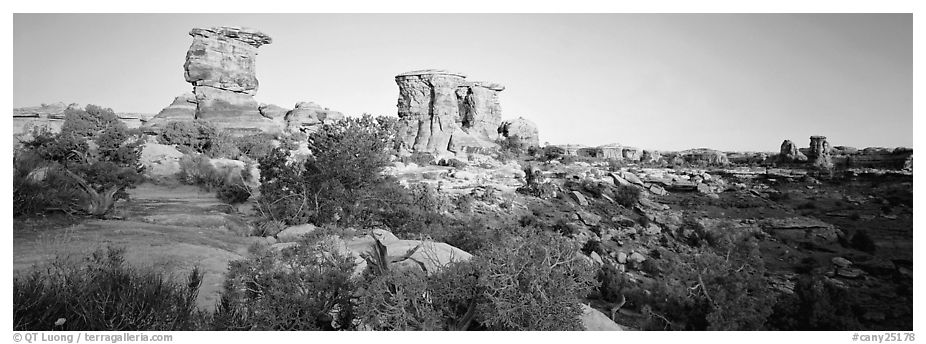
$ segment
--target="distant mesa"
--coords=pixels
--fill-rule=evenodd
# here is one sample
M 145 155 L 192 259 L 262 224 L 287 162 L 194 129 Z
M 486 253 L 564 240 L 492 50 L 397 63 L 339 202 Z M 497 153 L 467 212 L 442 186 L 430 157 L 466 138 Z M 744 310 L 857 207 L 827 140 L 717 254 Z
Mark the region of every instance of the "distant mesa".
M 56 132 L 60 130 L 65 118 L 66 109 L 84 109 L 85 106 L 77 103 L 66 104 L 62 102 L 47 104 L 42 104 L 39 106 L 16 108 L 13 109 L 13 135 L 30 132 L 35 128 L 40 127 L 44 127 L 51 131 Z M 136 128 L 142 126 L 152 115 L 150 114 L 117 112 L 116 114 L 129 128 Z
M 830 169 L 836 167 L 859 168 L 894 169 L 912 170 L 913 149 L 901 147 L 893 149 L 874 147 L 870 147 L 860 150 L 854 147 L 840 146 L 831 147 L 826 136 L 816 135 L 810 137 L 808 148 L 799 148 L 790 140 L 784 140 L 776 161 L 780 164 L 796 166 L 804 166 L 821 169 Z

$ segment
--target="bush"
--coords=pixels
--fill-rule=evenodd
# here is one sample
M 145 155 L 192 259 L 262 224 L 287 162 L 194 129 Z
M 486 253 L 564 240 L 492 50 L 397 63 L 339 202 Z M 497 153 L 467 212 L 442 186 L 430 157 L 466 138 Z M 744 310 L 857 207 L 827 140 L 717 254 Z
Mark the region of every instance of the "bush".
M 619 172 L 623 166 L 623 164 L 622 160 L 613 158 L 611 158 L 607 160 L 608 166 L 608 171 L 613 172 Z
M 637 205 L 643 196 L 642 189 L 635 186 L 625 185 L 618 185 L 615 197 L 615 201 L 622 206 L 626 208 L 632 208 Z
M 579 247 L 569 243 L 558 235 L 546 232 L 538 232 L 525 236 L 511 235 L 483 251 L 472 260 L 479 277 L 477 283 L 481 301 L 476 308 L 478 321 L 491 330 L 582 330 L 580 300 L 590 292 L 594 284 L 594 275 L 588 263 L 576 257 Z
M 872 253 L 877 249 L 876 245 L 866 230 L 857 230 L 853 236 L 850 242 L 851 247 L 864 252 Z
M 389 162 L 385 149 L 391 144 L 394 134 L 389 132 L 370 116 L 359 118 L 350 118 L 331 124 L 325 124 L 322 129 L 310 135 L 308 139 L 313 156 L 303 163 L 291 162 L 286 151 L 275 149 L 267 156 L 260 160 L 261 180 L 259 207 L 271 218 L 293 224 L 314 223 L 318 224 L 333 223 L 356 224 L 368 219 L 367 209 L 375 209 L 388 206 L 394 200 L 378 196 L 378 186 L 391 181 L 381 173 Z
M 838 286 L 820 275 L 802 277 L 796 285 L 794 294 L 780 300 L 774 307 L 774 312 L 770 318 L 770 326 L 777 330 L 857 330 L 862 327 L 859 321 L 859 305 L 857 292 L 847 288 Z
M 105 109 L 89 104 L 85 110 L 70 109 L 66 111 L 65 121 L 60 132 L 56 134 L 45 131 L 37 133 L 32 140 L 23 142 L 23 149 L 44 159 L 72 180 L 85 195 L 81 210 L 98 217 L 104 217 L 111 211 L 116 201 L 129 198 L 124 189 L 133 187 L 142 181 L 143 166 L 139 163 L 144 137 L 140 131 L 127 128 L 114 114 L 111 109 Z
M 547 161 L 554 160 L 558 159 L 564 156 L 566 153 L 565 149 L 557 146 L 545 146 L 543 149 L 543 160 Z
M 513 135 L 505 138 L 501 138 L 495 141 L 499 146 L 499 151 L 497 155 L 497 158 L 502 161 L 509 161 L 517 158 L 521 156 L 525 153 L 523 144 L 521 138 L 517 135 Z
M 163 144 L 183 146 L 188 147 L 199 153 L 204 153 L 209 150 L 212 144 L 212 140 L 218 135 L 218 129 L 214 127 L 211 123 L 201 120 L 194 121 L 172 121 L 167 123 L 161 131 L 158 137 L 159 143 Z
M 13 161 L 13 216 L 30 215 L 48 212 L 55 209 L 65 211 L 69 211 L 73 206 L 84 202 L 85 195 L 79 191 L 79 187 L 75 181 L 62 172 L 59 168 L 32 152 L 26 151 L 15 151 Z
M 691 330 L 758 330 L 764 328 L 775 300 L 765 276 L 765 267 L 758 246 L 758 240 L 751 234 L 741 232 L 732 227 L 720 226 L 713 231 L 695 230 L 698 244 L 695 248 L 677 253 L 661 249 L 660 254 L 667 263 L 657 266 L 664 278 L 665 283 L 659 283 L 648 299 L 635 301 L 649 306 L 645 313 L 649 313 L 652 328 L 659 329 L 665 328 Z
M 251 196 L 250 188 L 242 183 L 223 184 L 217 191 L 216 196 L 222 202 L 233 205 L 243 203 Z
M 14 276 L 13 315 L 13 328 L 17 331 L 49 331 L 53 330 L 82 331 L 174 331 L 197 329 L 205 317 L 196 309 L 195 302 L 203 276 L 195 267 L 184 283 L 173 282 L 169 277 L 151 271 L 134 269 L 126 266 L 123 259 L 124 249 L 97 250 L 79 264 L 58 259 L 47 266 L 35 269 L 30 274 Z
M 441 316 L 425 296 L 428 292 L 428 285 L 424 271 L 401 269 L 389 271 L 368 281 L 365 287 L 360 293 L 358 313 L 363 324 L 374 330 L 397 330 L 401 331 L 416 330 L 441 330 Z
M 268 134 L 253 134 L 235 139 L 235 143 L 240 153 L 256 161 L 268 156 L 273 149 L 272 141 L 274 137 Z
M 231 262 L 220 303 L 215 312 L 212 325 L 214 330 L 328 330 L 352 328 L 353 311 L 352 296 L 356 287 L 350 278 L 354 265 L 352 258 L 338 254 L 332 243 L 315 237 L 305 239 L 302 245 L 277 251 L 267 248 L 258 249 L 249 259 Z
M 229 176 L 224 175 L 214 168 L 209 159 L 206 155 L 193 153 L 193 155 L 185 155 L 179 160 L 180 170 L 177 174 L 177 179 L 185 184 L 192 185 L 196 185 L 201 187 L 208 191 L 212 191 L 217 189 L 224 185 Z

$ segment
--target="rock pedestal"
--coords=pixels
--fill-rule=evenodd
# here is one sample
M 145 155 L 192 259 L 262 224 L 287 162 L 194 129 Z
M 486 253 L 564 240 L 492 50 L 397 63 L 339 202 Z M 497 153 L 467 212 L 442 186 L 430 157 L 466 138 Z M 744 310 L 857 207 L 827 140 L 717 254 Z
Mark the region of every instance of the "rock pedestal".
M 244 134 L 260 132 L 278 132 L 282 129 L 280 122 L 263 116 L 258 104 L 254 99 L 258 86 L 256 75 L 256 63 L 257 49 L 261 46 L 273 42 L 269 36 L 253 29 L 234 27 L 215 27 L 211 28 L 195 28 L 190 31 L 193 41 L 187 52 L 184 67 L 185 80 L 193 85 L 193 92 L 178 96 L 172 104 L 163 110 L 150 123 L 156 127 L 171 121 L 200 119 L 208 121 L 220 129 L 228 130 L 233 134 Z
M 826 136 L 810 136 L 810 143 L 809 152 L 807 155 L 808 159 L 815 167 L 828 168 L 832 167 L 833 165 L 831 158 L 831 149 L 829 144 L 826 140 Z

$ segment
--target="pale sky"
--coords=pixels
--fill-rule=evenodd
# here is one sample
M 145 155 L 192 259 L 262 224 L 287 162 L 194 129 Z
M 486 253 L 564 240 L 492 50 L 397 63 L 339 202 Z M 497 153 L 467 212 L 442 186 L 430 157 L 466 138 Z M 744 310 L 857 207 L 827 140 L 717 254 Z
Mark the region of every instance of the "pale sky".
M 617 143 L 650 149 L 671 150 L 704 147 L 726 150 L 776 151 L 784 138 L 805 147 L 811 135 L 826 135 L 831 145 L 913 147 L 912 82 L 912 15 L 908 14 L 481 14 L 273 14 L 263 15 L 137 14 L 14 14 L 14 107 L 56 102 L 104 105 L 120 112 L 157 113 L 177 96 L 193 88 L 183 79 L 183 65 L 191 28 L 227 25 L 253 27 L 273 37 L 273 43 L 259 48 L 257 74 L 260 84 L 256 101 L 291 108 L 298 101 L 312 101 L 353 116 L 365 113 L 395 116 L 398 91 L 393 76 L 411 70 L 437 68 L 462 72 L 472 80 L 494 81 L 508 86 L 500 95 L 504 118 L 526 117 L 538 125 L 542 142 L 595 145 Z

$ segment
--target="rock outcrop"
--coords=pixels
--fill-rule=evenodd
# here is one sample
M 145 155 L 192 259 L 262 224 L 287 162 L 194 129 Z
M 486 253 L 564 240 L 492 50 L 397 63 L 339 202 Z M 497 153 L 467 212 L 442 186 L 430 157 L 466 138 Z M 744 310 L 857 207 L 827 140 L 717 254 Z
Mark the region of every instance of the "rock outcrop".
M 316 131 L 326 122 L 332 122 L 345 118 L 342 113 L 325 108 L 313 102 L 300 102 L 296 104 L 294 109 L 286 113 L 284 117 L 287 132 L 293 133 L 297 132 L 312 133 Z
M 457 87 L 463 85 L 465 79 L 464 75 L 441 70 L 424 70 L 404 73 L 396 76 L 395 80 L 399 87 L 398 110 L 399 121 L 397 131 L 397 135 L 403 148 L 415 151 L 438 152 L 444 152 L 448 151 L 452 133 L 460 126 L 456 123 L 460 118 L 459 112 L 460 108 L 456 92 Z
M 86 106 L 76 103 L 66 104 L 62 102 L 48 104 L 43 104 L 39 106 L 16 108 L 13 109 L 13 135 L 27 135 L 35 129 L 39 127 L 43 127 L 52 132 L 59 132 L 64 122 L 67 110 L 83 110 Z M 130 128 L 136 128 L 149 121 L 152 115 L 140 113 L 132 113 L 116 112 L 115 115 Z M 27 140 L 29 137 L 21 136 L 20 139 Z
M 829 144 L 826 140 L 826 136 L 810 136 L 810 144 L 809 151 L 807 155 L 808 159 L 814 167 L 825 168 L 829 168 L 834 167 L 831 158 L 831 149 Z
M 444 70 L 431 69 L 408 72 L 396 76 L 395 80 L 399 88 L 398 109 L 399 122 L 397 128 L 397 135 L 400 148 L 406 150 L 441 154 L 445 153 L 478 152 L 497 147 L 495 140 L 499 138 L 501 133 L 499 129 L 502 113 L 498 95 L 505 87 L 496 83 L 467 81 L 465 75 Z
M 187 52 L 184 67 L 184 76 L 186 81 L 193 85 L 193 92 L 178 96 L 172 104 L 163 110 L 151 121 L 151 125 L 157 127 L 171 121 L 200 119 L 208 121 L 220 129 L 228 130 L 233 134 L 245 134 L 263 131 L 274 133 L 282 130 L 281 122 L 265 117 L 254 97 L 258 88 L 258 81 L 256 77 L 256 63 L 257 49 L 261 46 L 273 42 L 269 36 L 253 29 L 234 27 L 214 27 L 212 28 L 195 28 L 190 31 L 193 41 Z
M 196 117 L 197 102 L 194 94 L 191 92 L 189 93 L 185 93 L 175 98 L 173 102 L 167 107 L 162 110 L 148 123 L 153 126 L 162 126 L 171 121 L 193 121 Z
M 788 163 L 802 162 L 806 162 L 808 158 L 804 154 L 800 152 L 795 144 L 790 140 L 784 140 L 782 144 L 781 144 L 779 156 L 778 158 L 779 162 Z
M 537 126 L 532 122 L 522 117 L 504 122 L 497 128 L 500 135 L 506 138 L 514 136 L 519 136 L 523 148 L 534 147 L 539 147 L 539 136 Z

